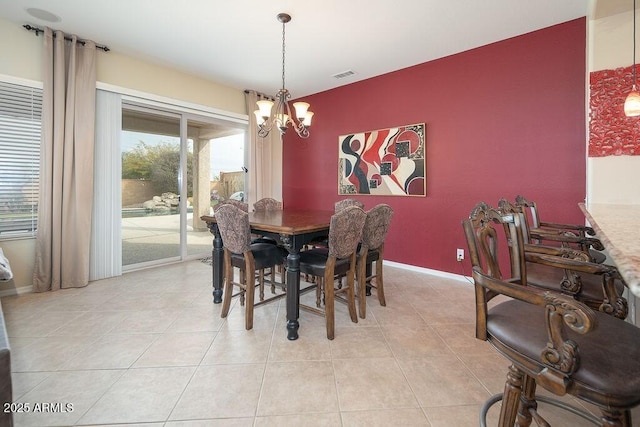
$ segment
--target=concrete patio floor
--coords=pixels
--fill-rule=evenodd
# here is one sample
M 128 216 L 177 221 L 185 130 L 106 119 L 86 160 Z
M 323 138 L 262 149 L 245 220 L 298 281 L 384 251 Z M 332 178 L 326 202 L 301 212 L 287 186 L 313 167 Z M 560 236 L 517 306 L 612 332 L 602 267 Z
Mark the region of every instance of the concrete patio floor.
M 151 261 L 180 256 L 180 235 L 179 231 L 180 225 L 180 214 L 175 214 L 168 215 L 122 218 L 122 252 L 123 266 L 127 266 Z M 196 255 L 209 256 L 212 248 L 213 236 L 208 230 L 193 230 L 192 223 L 193 213 L 187 213 L 187 252 L 186 257 L 195 257 Z

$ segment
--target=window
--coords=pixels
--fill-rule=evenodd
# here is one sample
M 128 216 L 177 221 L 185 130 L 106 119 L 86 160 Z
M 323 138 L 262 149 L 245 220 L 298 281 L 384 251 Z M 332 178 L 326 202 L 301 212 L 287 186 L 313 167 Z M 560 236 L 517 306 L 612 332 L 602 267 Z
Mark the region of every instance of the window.
M 23 84 L 0 81 L 0 238 L 15 237 L 34 237 L 37 224 L 37 214 L 42 108 L 42 89 Z

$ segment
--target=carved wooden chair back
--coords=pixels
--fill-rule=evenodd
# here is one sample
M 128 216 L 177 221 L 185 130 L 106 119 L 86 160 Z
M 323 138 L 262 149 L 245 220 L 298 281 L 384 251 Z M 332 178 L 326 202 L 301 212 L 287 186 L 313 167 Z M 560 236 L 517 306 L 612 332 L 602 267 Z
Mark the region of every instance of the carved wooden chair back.
M 527 280 L 530 285 L 561 292 L 583 302 L 593 309 L 613 315 L 622 319 L 626 318 L 628 311 L 628 302 L 622 295 L 624 288 L 624 283 L 616 268 L 596 261 L 592 255 L 593 251 L 586 247 L 575 242 L 578 237 L 552 233 L 547 235 L 534 231 L 533 238 L 528 239 L 531 232 L 526 216 L 526 204 L 513 204 L 505 199 L 500 199 L 498 211 L 507 214 L 519 215 L 525 249 L 527 256 Z M 559 256 L 565 258 L 566 263 L 552 262 L 544 259 L 546 255 Z M 547 240 L 541 241 L 535 238 L 540 236 L 553 241 L 556 245 L 548 246 L 544 244 Z M 570 245 L 565 239 L 572 240 Z
M 500 267 L 500 240 L 508 248 L 520 252 L 519 258 L 524 258 L 524 245 L 519 224 L 522 216 L 502 212 L 480 202 L 462 223 L 468 245 L 476 295 L 476 338 L 488 341 L 511 362 L 503 395 L 497 399 L 491 399 L 482 408 L 481 419 L 485 418 L 490 405 L 502 399 L 499 426 L 514 425 L 517 418 L 519 425 L 529 425 L 533 417 L 541 417 L 537 412 L 536 386 L 541 386 L 556 395 L 568 394 L 598 406 L 603 414 L 599 419 L 585 412 L 580 415 L 603 426 L 632 426 L 630 408 L 640 404 L 640 377 L 626 385 L 624 378 L 632 371 L 640 375 L 640 365 L 632 358 L 640 356 L 640 347 L 630 344 L 640 338 L 640 329 L 612 316 L 597 312 L 567 295 L 530 286 L 519 278 L 527 278 L 526 273 L 516 272 L 507 275 Z M 546 397 L 545 402 L 567 409 L 566 404 Z M 500 295 L 510 297 L 489 305 L 488 302 Z

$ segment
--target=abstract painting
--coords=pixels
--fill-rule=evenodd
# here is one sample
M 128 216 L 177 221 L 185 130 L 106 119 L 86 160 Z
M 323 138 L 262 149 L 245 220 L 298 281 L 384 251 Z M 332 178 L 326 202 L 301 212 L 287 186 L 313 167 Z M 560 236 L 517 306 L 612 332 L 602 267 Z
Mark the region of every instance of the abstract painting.
M 370 195 L 426 196 L 425 132 L 427 127 L 422 123 L 339 136 L 338 195 L 353 195 L 357 194 Z

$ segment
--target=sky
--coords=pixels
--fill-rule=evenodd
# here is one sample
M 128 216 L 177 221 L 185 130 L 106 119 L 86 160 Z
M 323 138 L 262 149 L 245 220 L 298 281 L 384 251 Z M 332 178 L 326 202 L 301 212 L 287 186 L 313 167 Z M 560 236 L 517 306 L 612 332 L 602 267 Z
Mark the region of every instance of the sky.
M 215 176 L 219 176 L 220 172 L 234 172 L 241 171 L 244 164 L 244 134 L 237 134 L 213 140 L 211 144 L 211 180 Z M 167 142 L 173 144 L 180 144 L 180 138 L 169 136 L 127 131 L 122 130 L 121 142 L 122 152 L 130 151 L 141 141 L 151 145 L 155 145 L 163 142 Z

